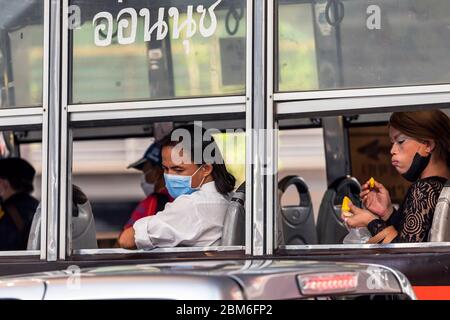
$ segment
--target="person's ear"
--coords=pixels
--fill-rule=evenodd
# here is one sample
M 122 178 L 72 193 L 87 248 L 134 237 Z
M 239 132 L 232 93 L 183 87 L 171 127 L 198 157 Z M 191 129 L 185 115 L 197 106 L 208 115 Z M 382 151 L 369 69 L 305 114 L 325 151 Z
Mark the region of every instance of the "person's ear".
M 201 170 L 203 178 L 204 177 L 206 177 L 212 174 L 213 168 L 214 167 L 210 164 L 207 164 L 203 165 L 203 166 Z
M 434 140 L 426 140 L 424 141 L 425 147 L 425 151 L 429 154 L 433 152 L 435 150 L 436 144 Z

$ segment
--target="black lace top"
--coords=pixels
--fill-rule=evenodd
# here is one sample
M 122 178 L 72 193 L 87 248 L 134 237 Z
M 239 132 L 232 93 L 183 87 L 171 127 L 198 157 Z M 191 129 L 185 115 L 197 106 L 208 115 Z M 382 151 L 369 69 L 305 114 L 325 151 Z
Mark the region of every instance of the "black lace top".
M 403 202 L 398 210 L 395 210 L 387 221 L 376 219 L 369 223 L 368 228 L 372 235 L 375 235 L 387 227 L 391 225 L 398 231 L 398 235 L 392 242 L 402 243 L 427 242 L 429 232 L 432 226 L 433 216 L 436 205 L 441 191 L 446 183 L 446 179 L 442 177 L 428 177 L 417 181 L 411 185 Z

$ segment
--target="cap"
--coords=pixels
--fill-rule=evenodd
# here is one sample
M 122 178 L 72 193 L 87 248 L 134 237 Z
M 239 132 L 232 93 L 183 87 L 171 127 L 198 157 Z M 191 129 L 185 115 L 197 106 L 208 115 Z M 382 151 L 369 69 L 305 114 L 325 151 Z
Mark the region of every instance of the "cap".
M 23 185 L 30 185 L 32 186 L 35 175 L 35 170 L 26 160 L 19 158 L 5 158 L 0 160 L 0 178 L 3 178 L 9 181 L 16 181 Z
M 153 165 L 159 166 L 162 164 L 161 151 L 161 145 L 158 143 L 152 143 L 148 148 L 141 159 L 129 165 L 127 168 L 133 168 L 138 170 L 142 170 L 142 168 L 147 161 L 151 163 Z

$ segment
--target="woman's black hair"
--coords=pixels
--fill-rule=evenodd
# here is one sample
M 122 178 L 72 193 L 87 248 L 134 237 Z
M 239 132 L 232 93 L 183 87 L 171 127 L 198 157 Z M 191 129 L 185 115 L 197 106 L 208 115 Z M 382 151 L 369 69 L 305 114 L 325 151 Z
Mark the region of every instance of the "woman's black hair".
M 222 156 L 218 147 L 215 141 L 211 135 L 209 135 L 205 129 L 196 125 L 185 125 L 174 129 L 174 130 L 158 142 L 162 147 L 173 147 L 177 146 L 181 143 L 183 150 L 188 150 L 190 153 L 190 159 L 198 165 L 203 164 L 208 164 L 212 165 L 212 176 L 214 180 L 216 188 L 220 194 L 227 196 L 235 188 L 236 180 L 232 174 L 228 172 Z M 210 151 L 211 158 L 205 156 L 205 150 Z

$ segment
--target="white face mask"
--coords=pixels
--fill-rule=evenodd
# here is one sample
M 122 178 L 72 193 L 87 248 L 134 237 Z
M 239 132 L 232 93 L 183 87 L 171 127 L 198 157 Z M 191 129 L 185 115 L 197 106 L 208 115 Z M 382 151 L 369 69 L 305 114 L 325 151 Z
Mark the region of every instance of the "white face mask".
M 155 189 L 155 185 L 147 182 L 146 179 L 145 175 L 142 175 L 140 184 L 143 191 L 146 197 L 154 193 Z

